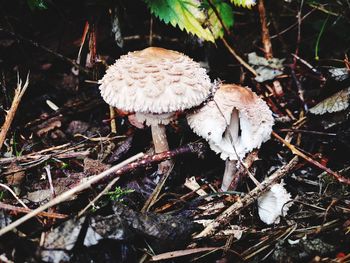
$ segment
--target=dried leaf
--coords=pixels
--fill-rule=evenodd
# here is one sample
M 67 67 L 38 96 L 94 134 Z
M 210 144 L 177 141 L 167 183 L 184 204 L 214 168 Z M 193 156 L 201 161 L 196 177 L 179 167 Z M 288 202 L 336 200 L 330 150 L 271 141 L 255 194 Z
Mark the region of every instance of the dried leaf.
M 65 222 L 59 226 L 55 228 L 46 234 L 44 243 L 42 248 L 41 255 L 43 261 L 56 263 L 63 262 L 68 262 L 70 258 L 69 254 L 69 250 L 71 250 L 75 245 L 76 241 L 77 241 L 84 222 L 86 217 L 82 217 L 78 219 L 71 219 Z
M 10 174 L 6 176 L 7 184 L 10 185 L 20 185 L 23 180 L 25 177 L 25 172 L 23 171 L 18 171 L 21 170 L 21 167 L 14 162 L 12 162 L 7 169 L 6 173 L 11 173 L 12 174 Z M 17 172 L 13 172 L 15 171 L 17 171 Z
M 346 68 L 333 68 L 329 69 L 330 74 L 331 72 L 331 77 L 335 79 L 337 81 L 342 81 L 348 78 L 349 76 L 349 70 Z
M 326 99 L 322 101 L 312 108 L 311 107 L 310 112 L 314 114 L 321 115 L 326 113 L 330 113 L 337 112 L 347 109 L 349 107 L 350 91 L 350 87 L 347 88 L 338 92 Z
M 67 129 L 66 128 L 66 133 L 71 134 L 69 135 L 83 134 L 88 130 L 89 126 L 89 124 L 85 122 L 78 120 L 74 120 L 70 122 Z
M 84 161 L 84 173 L 87 175 L 95 175 L 100 173 L 106 170 L 111 166 L 109 165 L 107 165 L 98 160 L 94 160 L 89 158 L 85 158 Z
M 253 66 L 253 67 L 259 75 L 254 79 L 259 82 L 263 82 L 267 80 L 271 80 L 275 78 L 277 76 L 282 74 L 283 72 L 283 65 L 284 59 L 273 58 L 268 60 L 263 57 L 258 56 L 255 52 L 251 52 L 253 53 L 248 54 L 248 60 L 249 64 Z
M 38 137 L 40 137 L 57 128 L 60 128 L 62 125 L 62 116 L 58 116 L 51 118 L 38 125 L 35 129 L 36 130 L 35 132 Z

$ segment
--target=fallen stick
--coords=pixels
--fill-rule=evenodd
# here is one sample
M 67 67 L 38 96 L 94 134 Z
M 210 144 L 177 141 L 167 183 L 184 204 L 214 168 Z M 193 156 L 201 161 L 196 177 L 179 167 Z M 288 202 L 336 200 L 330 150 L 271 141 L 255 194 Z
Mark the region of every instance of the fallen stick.
M 138 168 L 161 162 L 162 161 L 175 157 L 175 156 L 187 153 L 195 153 L 201 156 L 205 147 L 205 143 L 189 143 L 189 144 L 171 151 L 164 152 L 153 155 L 145 155 L 142 153 L 133 156 L 117 165 L 116 165 L 97 175 L 91 177 L 81 183 L 75 187 L 67 191 L 56 197 L 47 203 L 41 206 L 10 224 L 0 230 L 0 236 L 1 236 L 12 230 L 45 210 L 67 200 L 72 196 L 80 192 L 89 188 L 94 184 L 104 182 L 113 178 L 134 170 Z
M 33 210 L 27 208 L 19 207 L 7 204 L 0 202 L 0 209 L 8 210 L 15 213 L 29 213 Z M 68 215 L 56 213 L 45 212 L 42 212 L 38 213 L 38 216 L 49 217 L 47 218 L 63 219 L 68 217 Z
M 22 87 L 22 81 L 19 76 L 18 72 L 17 86 L 15 90 L 15 94 L 10 108 L 6 115 L 5 121 L 2 127 L 1 126 L 0 137 L 0 151 L 6 138 L 7 133 L 11 125 L 20 102 L 29 84 L 29 72 L 27 75 L 26 81 Z
M 265 192 L 269 190 L 269 189 L 273 184 L 281 179 L 286 175 L 297 165 L 298 161 L 298 157 L 296 155 L 289 163 L 283 166 L 262 182 L 260 186 L 255 188 L 247 194 L 239 201 L 236 202 L 228 208 L 221 214 L 201 232 L 194 237 L 194 239 L 202 238 L 214 235 L 219 229 L 230 223 L 231 219 L 235 216 L 244 208 L 256 201 L 257 198 Z
M 197 248 L 181 250 L 175 251 L 167 252 L 152 256 L 151 259 L 151 261 L 157 261 L 171 259 L 179 257 L 181 257 L 198 253 L 212 251 L 221 250 L 224 248 L 220 247 L 204 247 L 202 248 Z
M 268 59 L 274 58 L 273 57 L 271 40 L 270 39 L 269 30 L 267 25 L 266 12 L 263 0 L 259 0 L 258 3 L 258 7 L 261 25 L 262 42 L 264 47 L 265 58 Z
M 86 74 L 89 74 L 89 69 L 86 68 L 80 65 L 73 60 L 44 46 L 43 46 L 36 42 L 30 39 L 24 37 L 16 33 L 5 29 L 0 27 L 0 32 L 3 32 L 20 41 L 28 43 L 33 46 L 42 50 L 52 55 L 57 58 L 70 64 L 82 71 Z
M 350 185 L 350 179 L 348 178 L 346 178 L 327 167 L 318 162 L 319 161 L 314 160 L 299 150 L 293 145 L 287 141 L 285 140 L 276 133 L 272 131 L 272 135 L 290 149 L 293 154 L 302 158 L 308 162 L 321 169 L 327 173 L 333 176 L 338 182 Z
M 136 169 L 137 168 L 143 167 L 155 164 L 163 161 L 169 159 L 173 158 L 179 155 L 188 154 L 188 153 L 197 154 L 199 157 L 202 156 L 206 148 L 206 144 L 201 142 L 196 143 L 190 143 L 181 147 L 177 148 L 173 150 L 163 152 L 152 155 L 144 155 L 142 158 L 123 167 L 114 173 L 109 175 L 103 179 L 103 182 L 108 181 L 117 176 L 127 173 Z
M 43 205 L 35 209 L 29 213 L 8 225 L 0 230 L 0 236 L 1 236 L 12 230 L 25 222 L 30 219 L 36 216 L 47 209 L 67 200 L 74 195 L 79 192 L 88 188 L 93 184 L 99 181 L 104 178 L 110 174 L 115 172 L 123 167 L 128 164 L 142 157 L 144 153 L 139 153 L 120 163 L 120 164 L 116 165 L 97 175 L 69 190 L 56 197 L 50 201 Z
M 258 74 L 252 67 L 239 56 L 232 46 L 231 47 L 227 40 L 223 37 L 224 38 L 220 38 L 227 49 L 242 66 L 244 67 L 256 77 Z M 223 21 L 223 20 L 219 12 L 214 4 L 211 0 L 208 0 L 208 2 L 211 8 L 213 9 L 214 13 L 218 19 L 227 36 L 231 35 L 229 30 Z

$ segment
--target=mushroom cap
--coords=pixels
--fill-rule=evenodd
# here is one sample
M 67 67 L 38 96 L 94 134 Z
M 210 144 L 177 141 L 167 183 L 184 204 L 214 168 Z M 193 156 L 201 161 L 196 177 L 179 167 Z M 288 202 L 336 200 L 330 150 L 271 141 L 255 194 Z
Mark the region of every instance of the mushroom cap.
M 174 51 L 156 47 L 150 47 L 140 51 L 130 52 L 126 55 L 121 56 L 113 65 L 108 68 L 106 73 L 103 78 L 99 81 L 101 94 L 104 100 L 109 104 L 120 109 L 133 112 L 150 113 L 160 114 L 173 112 L 186 109 L 198 105 L 208 97 L 211 87 L 211 83 L 205 69 L 200 67 L 200 65 L 184 54 Z
M 269 191 L 268 191 L 258 198 L 258 213 L 260 218 L 264 223 L 269 224 L 278 224 L 280 221 L 280 216 L 285 216 L 290 208 L 293 204 L 291 196 L 284 187 L 284 182 L 280 182 L 282 183 L 272 185 Z
M 220 86 L 214 96 L 214 99 L 196 112 L 187 116 L 188 123 L 195 133 L 204 138 L 209 142 L 211 149 L 217 153 L 220 153 L 220 157 L 224 160 L 228 158 L 231 160 L 236 160 L 244 158 L 246 154 L 255 148 L 259 148 L 263 142 L 267 141 L 270 137 L 274 120 L 272 116 L 272 112 L 264 101 L 248 88 L 232 84 L 225 84 Z

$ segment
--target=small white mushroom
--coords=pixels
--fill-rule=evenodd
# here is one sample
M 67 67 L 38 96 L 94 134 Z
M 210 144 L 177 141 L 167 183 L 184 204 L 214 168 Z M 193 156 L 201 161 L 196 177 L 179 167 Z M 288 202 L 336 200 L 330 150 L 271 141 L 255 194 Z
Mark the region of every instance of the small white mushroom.
M 221 189 L 225 192 L 232 181 L 234 173 L 236 170 L 236 164 L 237 160 L 242 160 L 248 152 L 260 147 L 262 143 L 269 139 L 274 121 L 270 110 L 264 101 L 248 88 L 232 84 L 225 84 L 220 86 L 214 96 L 213 100 L 193 114 L 188 115 L 187 119 L 190 126 L 195 133 L 207 140 L 212 150 L 220 154 L 221 159 L 226 160 L 226 166 Z
M 113 65 L 109 67 L 104 77 L 99 81 L 101 94 L 103 98 L 108 104 L 125 111 L 134 112 L 137 120 L 151 127 L 153 141 L 156 153 L 168 150 L 169 149 L 165 131 L 165 127 L 174 117 L 176 111 L 181 111 L 198 105 L 208 97 L 211 87 L 211 83 L 205 69 L 201 68 L 199 64 L 184 54 L 174 51 L 155 47 L 151 47 L 140 51 L 131 52 L 126 55 L 120 57 Z M 168 169 L 170 162 L 164 162 L 159 165 L 158 172 L 163 173 Z M 188 78 L 189 74 L 194 82 L 199 84 L 196 87 L 188 83 Z
M 279 184 L 274 184 L 269 191 L 265 193 L 260 197 L 258 199 L 258 213 L 260 218 L 264 223 L 269 224 L 278 224 L 280 220 L 280 216 L 285 216 L 293 202 L 291 202 L 291 196 L 284 187 L 284 183 L 282 182 Z

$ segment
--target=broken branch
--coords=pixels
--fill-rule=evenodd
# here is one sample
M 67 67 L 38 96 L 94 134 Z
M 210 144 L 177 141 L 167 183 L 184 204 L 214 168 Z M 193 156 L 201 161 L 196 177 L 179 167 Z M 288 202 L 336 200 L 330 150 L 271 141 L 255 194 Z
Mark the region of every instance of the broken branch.
M 260 187 L 256 187 L 241 199 L 241 200 L 236 202 L 228 208 L 221 214 L 201 232 L 194 237 L 196 239 L 211 236 L 215 234 L 218 230 L 229 223 L 233 217 L 239 213 L 244 207 L 246 207 L 256 201 L 256 199 L 269 189 L 273 184 L 281 179 L 286 175 L 291 172 L 293 168 L 297 165 L 298 161 L 298 157 L 296 156 L 287 164 L 283 166 L 275 172 L 269 177 L 264 180 L 261 184 Z
M 19 72 L 18 74 L 17 79 L 17 86 L 15 90 L 15 93 L 10 109 L 7 113 L 5 121 L 1 129 L 0 134 L 0 149 L 1 149 L 6 138 L 7 133 L 11 125 L 17 110 L 20 102 L 29 84 L 29 72 L 27 75 L 26 81 L 22 87 L 22 81 L 19 76 Z
M 272 131 L 272 135 L 277 139 L 280 141 L 292 151 L 292 153 L 302 158 L 308 162 L 319 168 L 323 170 L 334 177 L 338 182 L 344 183 L 348 185 L 350 185 L 350 179 L 344 177 L 328 168 L 317 161 L 304 154 L 304 153 L 299 150 L 293 145 L 285 140 L 276 133 Z

